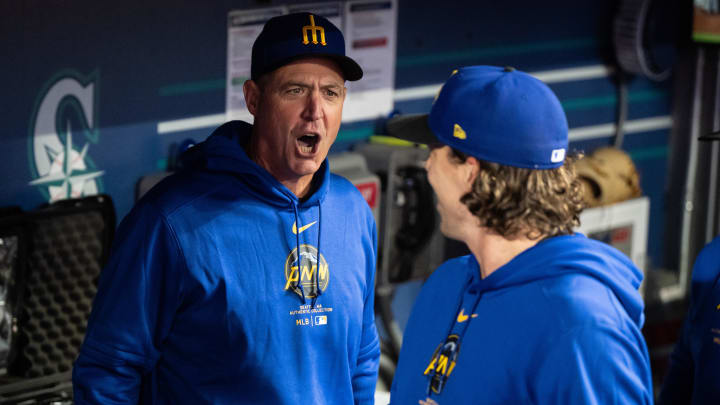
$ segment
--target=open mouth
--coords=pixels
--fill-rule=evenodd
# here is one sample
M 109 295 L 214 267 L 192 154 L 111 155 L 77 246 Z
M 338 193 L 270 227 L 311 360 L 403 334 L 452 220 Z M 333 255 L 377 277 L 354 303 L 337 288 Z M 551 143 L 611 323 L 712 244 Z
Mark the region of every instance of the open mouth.
M 298 144 L 302 153 L 312 153 L 316 150 L 316 146 L 319 141 L 319 136 L 314 134 L 308 134 L 302 136 L 298 138 Z

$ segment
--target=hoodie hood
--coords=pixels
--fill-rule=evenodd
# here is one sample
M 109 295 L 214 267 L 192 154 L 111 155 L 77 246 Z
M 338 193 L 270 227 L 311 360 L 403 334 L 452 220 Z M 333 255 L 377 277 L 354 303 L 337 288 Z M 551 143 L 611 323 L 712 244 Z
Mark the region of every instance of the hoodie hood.
M 220 126 L 204 141 L 194 146 L 181 155 L 180 160 L 182 170 L 203 170 L 228 173 L 242 179 L 252 193 L 265 202 L 278 207 L 290 207 L 294 204 L 298 208 L 319 205 L 327 194 L 329 186 L 329 166 L 326 158 L 314 177 L 315 189 L 309 198 L 301 202 L 298 197 L 277 180 L 266 170 L 250 159 L 244 148 L 249 142 L 253 126 L 243 121 L 230 121 Z
M 611 289 L 635 324 L 642 328 L 644 319 L 642 299 L 638 291 L 642 278 L 642 272 L 621 252 L 604 243 L 586 237 L 580 233 L 576 234 L 549 238 L 526 250 L 501 267 L 484 279 L 480 279 L 478 270 L 473 271 L 470 289 L 479 292 L 493 291 L 558 276 L 564 276 L 570 273 L 581 274 L 595 278 Z

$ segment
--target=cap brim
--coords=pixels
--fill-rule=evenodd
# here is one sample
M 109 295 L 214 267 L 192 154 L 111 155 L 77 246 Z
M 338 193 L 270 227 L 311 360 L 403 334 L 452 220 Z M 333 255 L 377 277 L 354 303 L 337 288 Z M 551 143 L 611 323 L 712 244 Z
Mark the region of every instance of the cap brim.
M 352 81 L 357 81 L 363 77 L 363 71 L 359 64 L 351 58 L 346 56 L 336 55 L 327 55 L 327 57 L 334 59 L 338 64 L 343 72 L 345 80 Z
M 388 135 L 411 142 L 421 144 L 427 144 L 438 143 L 439 141 L 430 128 L 428 124 L 428 114 L 409 114 L 405 115 L 400 115 L 390 118 L 386 124 L 386 128 Z

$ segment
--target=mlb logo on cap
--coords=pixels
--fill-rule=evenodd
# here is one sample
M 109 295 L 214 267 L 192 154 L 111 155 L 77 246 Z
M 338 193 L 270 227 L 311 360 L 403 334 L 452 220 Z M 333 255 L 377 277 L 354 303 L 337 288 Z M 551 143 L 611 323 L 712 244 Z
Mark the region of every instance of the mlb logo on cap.
M 566 149 L 556 149 L 552 151 L 551 158 L 551 162 L 555 163 L 564 161 L 566 153 Z

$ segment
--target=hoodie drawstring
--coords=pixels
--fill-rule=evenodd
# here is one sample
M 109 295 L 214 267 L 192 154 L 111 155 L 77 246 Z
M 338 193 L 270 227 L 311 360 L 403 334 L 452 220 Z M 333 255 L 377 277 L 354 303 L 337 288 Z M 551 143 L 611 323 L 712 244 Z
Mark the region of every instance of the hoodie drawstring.
M 298 272 L 297 276 L 296 287 L 300 290 L 303 303 L 304 304 L 306 303 L 306 299 L 300 278 L 301 278 L 302 258 L 300 248 L 299 238 L 300 230 L 299 221 L 299 216 L 296 203 L 292 202 L 292 205 L 295 217 L 295 224 L 296 246 L 296 252 L 298 264 Z
M 462 308 L 463 309 L 465 302 L 465 294 L 471 287 L 473 277 L 469 277 L 464 288 L 460 293 L 460 298 L 446 334 L 445 340 L 440 343 L 440 347 L 444 346 L 451 335 L 455 332 L 457 346 L 458 348 L 470 323 L 469 320 L 463 324 L 458 328 L 455 327 L 458 325 L 457 316 Z M 426 390 L 426 394 L 429 398 L 433 396 L 432 384 L 436 374 L 436 370 L 433 370 L 429 377 L 430 377 Z M 474 314 L 482 297 L 482 292 L 478 291 L 477 296 L 474 300 L 470 308 L 469 314 Z M 447 376 L 443 377 L 446 381 Z
M 321 254 L 320 246 L 321 238 L 321 220 L 322 216 L 321 211 L 321 205 L 318 205 L 318 231 L 317 246 L 316 269 L 313 273 L 315 278 L 315 294 L 311 301 L 311 308 L 315 309 L 315 305 L 318 298 L 322 293 L 320 286 L 320 280 Z M 299 215 L 297 206 L 293 201 L 292 205 L 295 218 L 296 249 L 298 264 L 298 277 L 295 285 L 300 291 L 304 305 L 306 302 L 306 298 L 302 284 L 301 279 L 302 259 L 299 236 L 300 232 Z
M 311 304 L 311 308 L 315 308 L 315 305 L 318 298 L 322 293 L 320 286 L 320 282 L 321 252 L 320 248 L 321 236 L 321 225 L 322 221 L 321 220 L 322 216 L 321 211 L 321 204 L 318 204 L 318 231 L 317 246 L 316 269 L 315 274 L 315 295 L 312 299 Z

